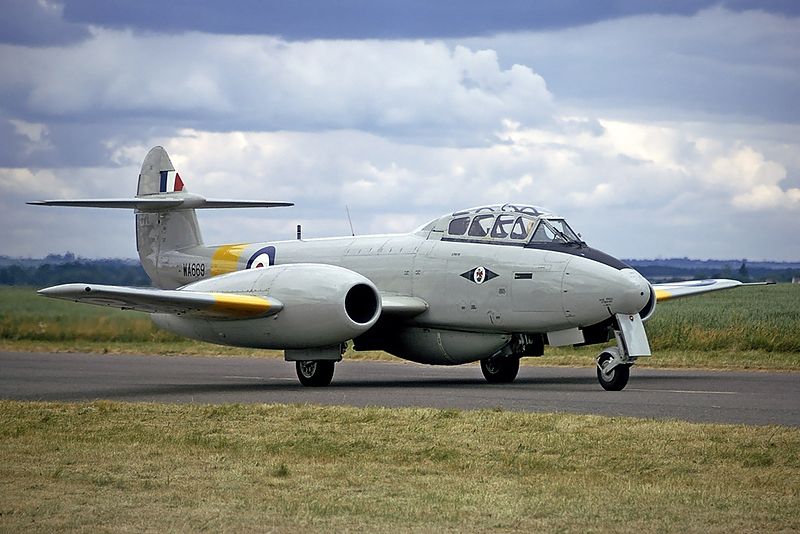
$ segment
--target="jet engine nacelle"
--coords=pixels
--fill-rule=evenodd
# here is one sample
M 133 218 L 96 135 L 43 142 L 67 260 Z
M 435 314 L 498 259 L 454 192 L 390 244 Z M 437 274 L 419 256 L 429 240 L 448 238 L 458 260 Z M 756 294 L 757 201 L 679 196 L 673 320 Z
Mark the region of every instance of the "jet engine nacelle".
M 184 286 L 181 290 L 266 296 L 279 301 L 283 306 L 282 310 L 271 316 L 243 319 L 214 319 L 158 314 L 153 314 L 153 320 L 160 327 L 183 336 L 214 343 L 258 348 L 281 349 L 302 349 L 335 345 L 361 335 L 374 325 L 381 313 L 381 298 L 374 284 L 362 275 L 338 266 L 318 264 L 289 264 L 236 272 L 203 280 Z

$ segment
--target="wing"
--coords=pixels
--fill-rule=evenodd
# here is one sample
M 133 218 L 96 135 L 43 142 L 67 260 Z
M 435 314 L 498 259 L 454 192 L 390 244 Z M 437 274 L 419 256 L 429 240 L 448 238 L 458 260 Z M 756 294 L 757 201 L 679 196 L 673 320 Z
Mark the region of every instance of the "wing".
M 64 284 L 43 289 L 38 291 L 40 295 L 79 302 L 140 311 L 151 313 L 163 313 L 221 319 L 237 319 L 263 317 L 275 314 L 283 309 L 283 304 L 275 298 L 234 293 L 199 292 L 184 290 L 167 290 L 91 284 Z
M 233 293 L 203 292 L 184 290 L 164 290 L 160 289 L 73 283 L 50 287 L 37 291 L 44 296 L 79 302 L 140 311 L 148 313 L 163 313 L 213 318 L 252 318 L 273 315 L 282 310 L 284 306 L 280 301 L 272 297 L 248 295 Z M 382 295 L 383 315 L 399 318 L 409 318 L 427 311 L 429 305 L 424 300 L 414 297 L 390 295 Z
M 741 286 L 742 282 L 736 280 L 724 279 L 708 279 L 682 282 L 655 284 L 652 285 L 655 291 L 657 300 L 659 302 L 676 298 L 694 295 Z

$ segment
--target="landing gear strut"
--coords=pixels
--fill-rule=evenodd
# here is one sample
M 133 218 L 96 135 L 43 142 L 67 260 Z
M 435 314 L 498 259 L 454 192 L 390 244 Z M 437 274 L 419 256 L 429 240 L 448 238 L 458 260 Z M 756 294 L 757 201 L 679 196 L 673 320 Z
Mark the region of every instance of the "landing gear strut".
M 520 361 L 518 357 L 510 356 L 498 356 L 481 360 L 480 364 L 482 372 L 487 382 L 492 383 L 509 383 L 513 382 L 517 375 Z
M 624 314 L 616 314 L 614 318 L 613 332 L 618 346 L 604 349 L 597 358 L 597 376 L 601 386 L 608 391 L 619 391 L 625 388 L 629 380 L 630 368 L 639 357 L 652 355 L 642 320 L 639 314 L 628 315 Z
M 313 387 L 323 387 L 330 384 L 334 373 L 335 361 L 323 360 L 316 361 L 314 360 L 306 360 L 304 361 L 296 361 L 296 370 L 298 378 L 302 385 Z

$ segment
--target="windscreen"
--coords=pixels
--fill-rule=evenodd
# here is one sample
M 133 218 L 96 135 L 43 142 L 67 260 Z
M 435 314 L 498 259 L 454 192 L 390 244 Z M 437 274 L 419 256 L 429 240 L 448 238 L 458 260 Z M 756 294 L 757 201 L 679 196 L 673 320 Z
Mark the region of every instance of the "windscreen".
M 569 226 L 564 219 L 542 219 L 536 229 L 531 239 L 531 242 L 548 243 L 579 243 L 582 241 Z

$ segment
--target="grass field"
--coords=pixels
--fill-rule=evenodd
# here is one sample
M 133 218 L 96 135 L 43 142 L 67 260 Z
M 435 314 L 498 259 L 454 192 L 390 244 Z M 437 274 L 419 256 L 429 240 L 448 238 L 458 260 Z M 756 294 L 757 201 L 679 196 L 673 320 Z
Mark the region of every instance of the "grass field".
M 473 411 L 292 406 L 213 406 L 94 403 L 68 404 L 0 401 L 0 532 L 103 531 L 368 531 L 372 532 L 551 531 L 610 531 L 764 532 L 800 530 L 800 428 L 717 425 L 559 414 L 514 413 L 497 410 Z M 647 327 L 655 354 L 645 366 L 800 370 L 800 285 L 746 288 L 661 304 Z M 41 298 L 28 288 L 0 288 L 0 348 L 4 350 L 43 350 L 277 356 L 279 352 L 229 348 L 183 340 L 154 329 L 146 315 Z M 547 365 L 594 365 L 595 348 L 550 350 L 550 356 L 526 361 Z M 368 353 L 359 357 L 389 359 L 385 353 Z
M 712 425 L 586 416 L 422 409 L 380 409 L 271 405 L 190 406 L 109 403 L 55 404 L 0 402 L 0 530 L 5 531 L 364 531 L 607 531 L 767 532 L 800 530 L 800 429 Z
M 782 285 L 747 287 L 659 304 L 654 318 L 646 325 L 655 357 L 640 360 L 639 365 L 654 367 L 684 367 L 734 369 L 800 370 L 800 285 Z M 32 288 L 2 287 L 0 291 L 0 350 L 74 351 L 125 353 L 245 355 L 250 356 L 278 357 L 282 352 L 226 347 L 183 339 L 155 328 L 146 314 L 85 305 L 39 297 Z M 593 357 L 598 351 L 595 346 L 579 349 L 547 349 L 545 357 L 523 360 L 532 365 L 594 365 Z M 376 359 L 393 359 L 385 353 L 348 353 L 347 358 Z

